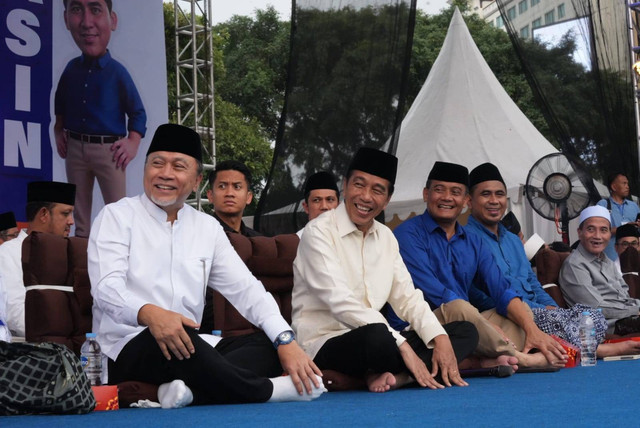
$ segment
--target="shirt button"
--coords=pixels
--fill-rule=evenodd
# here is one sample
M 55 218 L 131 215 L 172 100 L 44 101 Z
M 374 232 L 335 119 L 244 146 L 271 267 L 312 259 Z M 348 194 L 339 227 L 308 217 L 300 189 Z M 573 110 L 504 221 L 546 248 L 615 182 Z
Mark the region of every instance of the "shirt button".
M 85 87 L 89 86 L 85 83 L 84 86 Z

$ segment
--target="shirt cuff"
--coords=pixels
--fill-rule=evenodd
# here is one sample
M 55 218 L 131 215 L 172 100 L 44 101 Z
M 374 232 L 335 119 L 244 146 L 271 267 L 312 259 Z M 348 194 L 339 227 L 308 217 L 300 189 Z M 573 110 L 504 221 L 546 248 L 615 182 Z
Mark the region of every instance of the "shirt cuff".
M 293 331 L 290 325 L 286 322 L 282 316 L 278 315 L 274 315 L 264 321 L 263 325 L 261 326 L 263 330 L 269 339 L 273 342 L 275 341 L 278 335 L 284 331 L 290 330 Z
M 130 300 L 127 304 L 127 306 L 123 307 L 122 313 L 123 317 L 122 318 L 126 324 L 133 326 L 138 326 L 142 325 L 138 321 L 138 315 L 141 308 L 146 305 L 151 303 L 144 300 L 135 296 L 130 296 Z

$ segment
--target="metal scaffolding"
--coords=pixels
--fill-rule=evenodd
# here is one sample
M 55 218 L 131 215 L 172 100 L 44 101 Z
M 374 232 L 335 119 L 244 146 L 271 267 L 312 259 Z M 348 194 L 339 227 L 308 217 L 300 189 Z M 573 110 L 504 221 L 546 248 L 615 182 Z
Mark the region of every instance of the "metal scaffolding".
M 212 15 L 211 0 L 174 0 L 176 65 L 176 83 L 177 123 L 191 128 L 200 134 L 203 146 L 204 162 L 205 171 L 213 169 L 216 163 L 216 154 L 214 108 L 213 38 L 211 30 L 210 18 Z M 195 198 L 187 201 L 198 209 L 202 209 L 203 197 L 209 182 L 205 179 L 196 193 Z

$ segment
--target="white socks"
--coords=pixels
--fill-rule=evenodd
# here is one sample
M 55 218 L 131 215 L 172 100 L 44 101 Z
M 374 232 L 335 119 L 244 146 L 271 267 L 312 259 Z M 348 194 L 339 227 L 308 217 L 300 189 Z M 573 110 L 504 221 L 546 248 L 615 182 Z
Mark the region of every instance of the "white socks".
M 172 409 L 185 407 L 193 402 L 193 396 L 192 392 L 182 380 L 177 379 L 171 382 L 160 385 L 158 391 L 158 398 L 163 409 Z
M 303 401 L 310 401 L 320 396 L 324 392 L 328 390 L 324 387 L 321 376 L 315 375 L 321 385 L 318 389 L 312 384 L 312 394 L 307 394 L 306 390 L 303 391 L 303 395 L 299 395 L 290 376 L 283 376 L 269 379 L 273 384 L 273 390 L 272 395 L 267 402 Z

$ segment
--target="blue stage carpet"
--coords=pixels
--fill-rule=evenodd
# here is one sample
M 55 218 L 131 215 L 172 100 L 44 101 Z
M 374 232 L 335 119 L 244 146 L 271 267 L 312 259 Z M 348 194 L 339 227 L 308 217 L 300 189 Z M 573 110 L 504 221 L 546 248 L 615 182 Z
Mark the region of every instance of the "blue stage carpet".
M 435 391 L 412 388 L 378 394 L 363 392 L 327 393 L 314 402 L 204 406 L 172 410 L 150 409 L 124 409 L 79 416 L 32 416 L 0 417 L 0 427 L 44 427 L 48 428 L 67 427 L 97 428 L 118 427 L 206 427 L 229 426 L 291 427 L 336 426 L 439 426 L 508 427 L 547 426 L 551 427 L 590 426 L 633 427 L 639 425 L 634 398 L 640 395 L 640 360 L 619 362 L 599 362 L 596 367 L 579 367 L 552 373 L 517 374 L 509 378 L 469 378 L 470 387 L 458 387 Z

